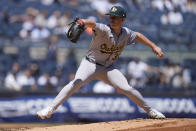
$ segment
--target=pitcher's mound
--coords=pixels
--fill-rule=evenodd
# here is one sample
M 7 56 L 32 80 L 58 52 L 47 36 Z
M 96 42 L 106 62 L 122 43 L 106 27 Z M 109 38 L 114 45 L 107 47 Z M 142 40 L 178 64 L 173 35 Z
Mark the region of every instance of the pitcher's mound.
M 60 131 L 196 131 L 196 119 L 166 119 L 162 120 L 146 119 L 135 119 L 133 120 L 121 121 L 105 122 L 89 124 L 73 125 L 64 125 L 49 127 L 31 128 L 33 129 L 27 130 L 30 131 L 55 131 L 53 130 Z
M 124 121 L 119 121 L 105 122 L 88 124 L 70 125 L 63 125 L 48 127 L 36 127 L 28 129 L 28 131 L 196 131 L 196 119 L 179 119 L 175 118 L 177 119 L 166 119 L 162 120 L 146 119 L 136 119 Z

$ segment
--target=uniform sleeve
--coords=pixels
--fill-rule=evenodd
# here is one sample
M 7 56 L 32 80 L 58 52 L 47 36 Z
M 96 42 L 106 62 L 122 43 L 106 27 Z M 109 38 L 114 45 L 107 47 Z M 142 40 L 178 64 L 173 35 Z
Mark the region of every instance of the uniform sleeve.
M 104 35 L 103 34 L 106 30 L 107 26 L 106 28 L 106 25 L 100 23 L 96 23 L 96 26 L 94 30 L 93 29 L 93 34 L 94 36 L 98 35 L 102 35 L 100 34 Z
M 134 44 L 135 44 L 135 40 L 137 36 L 137 33 L 136 32 L 129 29 L 128 30 L 128 36 L 129 36 L 127 45 Z

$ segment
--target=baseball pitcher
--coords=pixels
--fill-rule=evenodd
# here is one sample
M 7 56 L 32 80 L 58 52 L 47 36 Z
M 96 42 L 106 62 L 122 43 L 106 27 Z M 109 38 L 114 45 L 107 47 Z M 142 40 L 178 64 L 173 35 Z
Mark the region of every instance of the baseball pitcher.
M 141 94 L 135 89 L 129 85 L 124 75 L 117 69 L 113 66 L 113 62 L 117 59 L 125 47 L 130 44 L 134 44 L 136 41 L 145 45 L 149 46 L 158 57 L 161 58 L 163 57 L 163 53 L 161 49 L 151 41 L 143 35 L 141 33 L 135 32 L 127 28 L 122 26 L 126 18 L 126 10 L 119 6 L 113 6 L 110 10 L 106 15 L 109 15 L 109 25 L 99 23 L 95 23 L 94 21 L 86 19 L 76 19 L 72 24 L 67 32 L 67 36 L 70 41 L 75 42 L 79 39 L 80 35 L 84 30 L 85 27 L 89 27 L 93 29 L 93 36 L 90 47 L 86 55 L 82 60 L 80 65 L 76 73 L 74 80 L 70 81 L 59 93 L 50 105 L 42 110 L 37 112 L 37 116 L 42 119 L 49 118 L 55 110 L 73 94 L 77 89 L 93 80 L 101 80 L 119 90 L 125 95 L 130 98 L 133 102 L 145 110 L 150 118 L 159 119 L 164 119 L 165 117 L 164 115 L 151 107 L 145 101 Z

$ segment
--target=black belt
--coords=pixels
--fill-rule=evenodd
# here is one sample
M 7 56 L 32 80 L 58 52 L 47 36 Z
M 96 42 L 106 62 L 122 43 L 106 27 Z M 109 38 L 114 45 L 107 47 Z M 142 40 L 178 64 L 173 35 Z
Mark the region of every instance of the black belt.
M 93 61 L 87 56 L 85 57 L 87 61 L 88 60 L 90 62 L 100 66 L 105 66 L 101 64 Z

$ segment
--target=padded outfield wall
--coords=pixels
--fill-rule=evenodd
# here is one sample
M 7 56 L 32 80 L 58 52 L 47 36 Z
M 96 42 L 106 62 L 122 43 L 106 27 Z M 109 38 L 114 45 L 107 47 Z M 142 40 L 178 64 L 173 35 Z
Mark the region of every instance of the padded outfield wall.
M 136 118 L 147 118 L 147 116 L 141 108 L 139 108 L 131 101 L 127 97 L 120 95 L 87 95 L 83 96 L 79 95 L 75 95 L 70 98 L 61 106 L 56 111 L 50 119 L 40 121 L 35 115 L 36 112 L 46 106 L 51 102 L 54 97 L 53 95 L 43 95 L 35 96 L 21 96 L 13 98 L 0 98 L 0 122 L 52 122 L 56 123 L 61 122 L 90 122 L 105 121 L 122 120 L 126 120 Z M 167 116 L 165 117 L 174 118 L 196 118 L 196 97 L 186 98 L 188 97 L 144 97 L 150 105 L 162 112 Z

